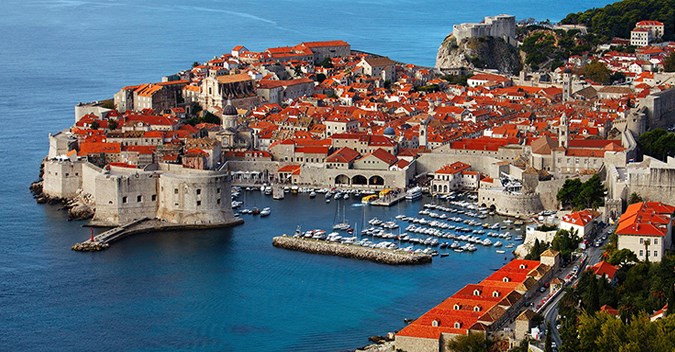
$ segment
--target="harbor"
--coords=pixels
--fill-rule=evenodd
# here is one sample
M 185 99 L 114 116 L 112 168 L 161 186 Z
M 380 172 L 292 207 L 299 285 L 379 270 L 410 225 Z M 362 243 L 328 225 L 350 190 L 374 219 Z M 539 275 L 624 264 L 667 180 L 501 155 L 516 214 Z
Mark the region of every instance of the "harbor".
M 276 232 L 275 236 L 309 240 L 313 243 L 327 243 L 331 251 L 305 250 L 311 253 L 329 254 L 351 258 L 353 248 L 371 249 L 443 258 L 478 252 L 490 251 L 506 260 L 511 260 L 515 247 L 523 242 L 524 236 L 523 222 L 501 217 L 488 209 L 477 205 L 473 194 L 462 192 L 437 197 L 423 196 L 421 191 L 392 194 L 375 194 L 379 198 L 399 199 L 395 205 L 388 207 L 374 207 L 372 202 L 362 201 L 373 195 L 359 195 L 356 191 L 348 192 L 299 188 L 287 191 L 288 196 L 278 204 L 295 198 L 312 203 L 316 202 L 318 207 L 328 207 L 327 214 L 334 213 L 332 222 L 325 217 L 320 221 L 307 221 L 310 219 L 299 219 L 295 229 L 286 229 L 285 234 Z M 246 204 L 256 205 L 269 196 L 263 187 L 259 191 L 254 188 L 234 188 L 232 194 L 235 199 L 233 204 L 242 215 L 259 215 L 259 207 L 247 208 Z M 292 245 L 293 249 L 302 250 L 307 247 Z M 284 243 L 305 243 L 301 241 L 289 240 Z M 325 199 L 325 205 L 320 205 L 321 198 Z M 341 255 L 341 249 L 345 249 L 347 254 Z M 316 197 L 321 193 L 325 197 Z M 269 207 L 263 210 L 271 212 Z

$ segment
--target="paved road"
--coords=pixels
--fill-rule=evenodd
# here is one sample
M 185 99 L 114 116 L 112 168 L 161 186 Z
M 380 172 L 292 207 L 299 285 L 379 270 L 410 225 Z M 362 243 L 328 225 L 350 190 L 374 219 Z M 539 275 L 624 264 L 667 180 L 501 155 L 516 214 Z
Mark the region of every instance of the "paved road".
M 565 294 L 563 290 L 547 307 L 543 313 L 545 319 L 549 324 L 550 322 L 552 338 L 557 346 L 561 346 L 562 342 L 559 332 L 557 328 L 558 305 L 560 301 Z M 591 247 L 585 251 L 588 258 L 586 261 L 584 266 L 580 267 L 579 273 L 583 272 L 587 266 L 591 266 L 599 262 L 603 252 L 602 247 Z M 570 265 L 561 271 L 561 280 L 565 278 L 572 270 L 574 265 Z M 578 280 L 578 278 L 568 284 L 573 286 Z

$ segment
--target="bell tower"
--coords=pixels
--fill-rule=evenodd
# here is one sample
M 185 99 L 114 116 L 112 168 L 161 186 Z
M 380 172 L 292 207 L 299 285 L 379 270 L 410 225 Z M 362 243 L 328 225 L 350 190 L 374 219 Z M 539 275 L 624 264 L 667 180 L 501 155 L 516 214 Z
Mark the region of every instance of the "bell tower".
M 569 123 L 568 118 L 564 112 L 560 119 L 560 123 L 558 131 L 558 138 L 559 146 L 567 149 L 569 144 Z

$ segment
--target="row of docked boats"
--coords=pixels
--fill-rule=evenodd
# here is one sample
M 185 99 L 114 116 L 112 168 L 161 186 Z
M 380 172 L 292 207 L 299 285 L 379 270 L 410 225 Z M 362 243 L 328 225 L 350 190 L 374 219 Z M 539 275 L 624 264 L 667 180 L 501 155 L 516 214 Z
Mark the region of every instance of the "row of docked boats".
M 267 207 L 263 208 L 262 210 L 256 207 L 252 208 L 246 208 L 239 211 L 239 215 L 240 214 L 261 215 L 259 216 L 264 217 L 271 215 L 271 208 Z

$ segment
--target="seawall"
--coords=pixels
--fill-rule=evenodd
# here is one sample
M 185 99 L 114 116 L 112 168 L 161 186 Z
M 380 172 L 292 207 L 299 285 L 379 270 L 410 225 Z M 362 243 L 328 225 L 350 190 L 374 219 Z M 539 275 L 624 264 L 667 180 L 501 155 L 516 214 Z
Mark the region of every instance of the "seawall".
M 279 236 L 273 238 L 272 242 L 275 247 L 317 254 L 330 255 L 372 261 L 384 264 L 395 265 L 411 265 L 431 263 L 433 256 L 383 249 L 369 248 L 332 242 L 309 239 L 287 236 Z

